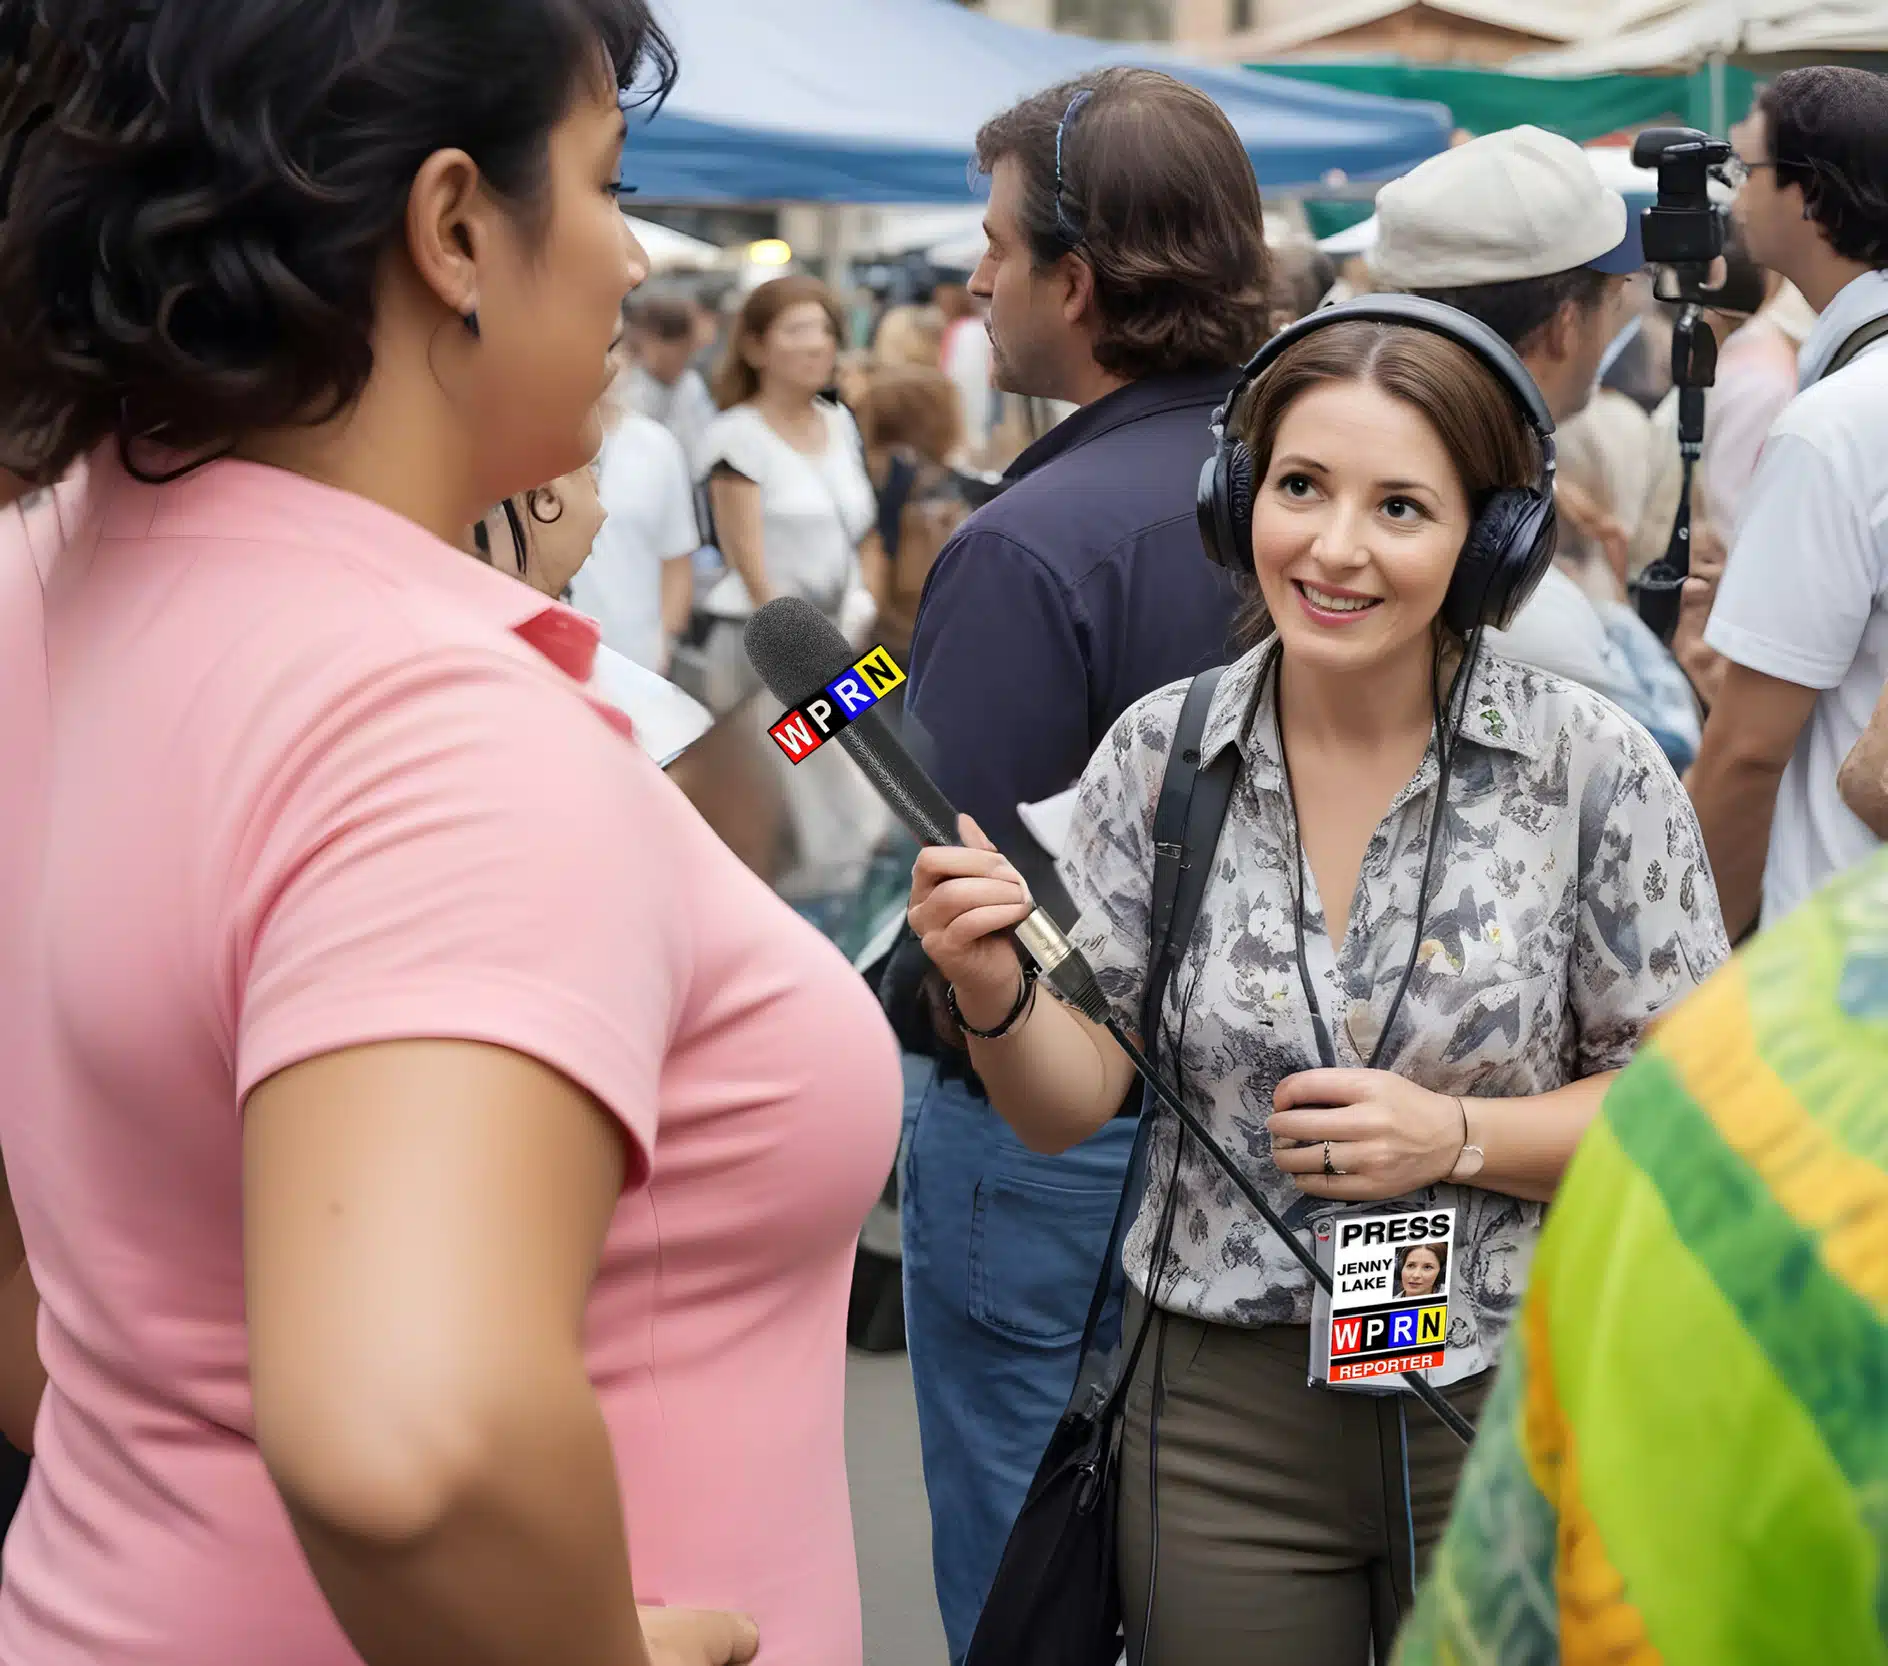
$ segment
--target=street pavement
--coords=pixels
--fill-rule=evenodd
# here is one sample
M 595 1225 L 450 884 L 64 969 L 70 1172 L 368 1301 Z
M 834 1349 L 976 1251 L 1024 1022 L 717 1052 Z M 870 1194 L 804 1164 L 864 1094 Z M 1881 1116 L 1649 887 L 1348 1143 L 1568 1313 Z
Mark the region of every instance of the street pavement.
M 929 1522 L 922 1480 L 915 1410 L 908 1361 L 904 1354 L 871 1355 L 856 1351 L 849 1355 L 847 1389 L 847 1449 L 864 1616 L 864 1666 L 947 1666 L 947 1651 L 938 1617 L 931 1574 Z

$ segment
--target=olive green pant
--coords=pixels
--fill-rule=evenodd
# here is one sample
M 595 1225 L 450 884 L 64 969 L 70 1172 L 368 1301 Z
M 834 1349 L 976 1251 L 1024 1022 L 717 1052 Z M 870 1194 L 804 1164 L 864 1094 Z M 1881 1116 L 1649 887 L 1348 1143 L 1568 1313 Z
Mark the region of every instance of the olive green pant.
M 1127 1396 L 1120 1485 L 1120 1582 L 1132 1666 L 1363 1666 L 1388 1660 L 1396 1630 L 1443 1529 L 1467 1449 L 1414 1397 L 1335 1391 L 1307 1385 L 1308 1329 L 1285 1325 L 1248 1330 L 1159 1313 L 1150 1329 Z M 1442 1392 L 1468 1419 L 1476 1419 L 1494 1376 L 1488 1371 Z M 1157 1485 L 1150 1485 L 1149 1425 L 1158 1360 L 1163 1389 L 1157 1428 Z M 1125 1335 L 1133 1337 L 1143 1308 L 1131 1294 Z

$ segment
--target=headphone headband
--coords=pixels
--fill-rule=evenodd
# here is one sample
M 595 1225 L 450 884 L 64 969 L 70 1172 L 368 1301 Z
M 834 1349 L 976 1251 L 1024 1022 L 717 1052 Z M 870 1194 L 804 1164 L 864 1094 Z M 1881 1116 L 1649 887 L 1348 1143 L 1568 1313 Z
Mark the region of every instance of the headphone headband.
M 1279 331 L 1249 360 L 1213 423 L 1221 429 L 1247 389 L 1298 341 L 1334 324 L 1353 321 L 1417 327 L 1447 337 L 1470 351 L 1504 383 L 1542 446 L 1545 484 L 1551 483 L 1555 468 L 1555 423 L 1533 377 L 1514 350 L 1485 323 L 1460 310 L 1423 297 L 1404 294 L 1379 294 L 1360 298 L 1317 311 Z
M 1254 460 L 1241 438 L 1228 432 L 1228 424 L 1242 397 L 1293 345 L 1314 332 L 1348 321 L 1421 329 L 1448 338 L 1469 351 L 1501 381 L 1541 447 L 1540 475 L 1533 487 L 1496 490 L 1475 508 L 1475 519 L 1457 563 L 1441 613 L 1446 625 L 1463 637 L 1484 626 L 1505 628 L 1550 567 L 1556 543 L 1554 421 L 1538 386 L 1514 350 L 1481 321 L 1442 303 L 1416 296 L 1392 294 L 1367 297 L 1316 312 L 1281 331 L 1250 360 L 1212 420 L 1215 450 L 1202 468 L 1195 501 L 1204 552 L 1217 564 L 1236 572 L 1250 572 L 1253 501 L 1258 484 Z

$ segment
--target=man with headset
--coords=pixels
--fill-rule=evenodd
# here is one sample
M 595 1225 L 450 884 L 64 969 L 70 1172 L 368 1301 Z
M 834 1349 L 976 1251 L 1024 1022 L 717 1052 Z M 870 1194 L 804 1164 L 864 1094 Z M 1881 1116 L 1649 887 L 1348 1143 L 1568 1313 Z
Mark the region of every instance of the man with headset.
M 1026 827 L 1020 810 L 1066 793 L 1117 716 L 1148 691 L 1225 660 L 1237 602 L 1231 582 L 1200 559 L 1191 498 L 1212 411 L 1265 333 L 1267 266 L 1258 183 L 1237 134 L 1208 97 L 1152 70 L 1113 70 L 1039 94 L 989 122 L 977 138 L 978 165 L 990 179 L 986 253 L 969 287 L 987 305 L 997 385 L 1007 393 L 1066 401 L 1081 408 L 1016 459 L 1000 496 L 968 519 L 937 559 L 916 620 L 905 714 L 908 738 L 949 798 L 978 821 L 1048 902 L 1059 893 L 1053 856 Z M 1135 1121 L 1125 1116 L 1060 1158 L 1029 1152 L 992 1111 L 936 994 L 915 992 L 922 954 L 895 961 L 886 1001 L 907 1048 L 935 1055 L 939 1067 L 909 1123 L 901 1204 L 907 1338 L 917 1398 L 939 1602 L 953 1662 L 961 1661 L 1013 1519 L 1074 1382 L 1082 1323 L 1122 1184 Z

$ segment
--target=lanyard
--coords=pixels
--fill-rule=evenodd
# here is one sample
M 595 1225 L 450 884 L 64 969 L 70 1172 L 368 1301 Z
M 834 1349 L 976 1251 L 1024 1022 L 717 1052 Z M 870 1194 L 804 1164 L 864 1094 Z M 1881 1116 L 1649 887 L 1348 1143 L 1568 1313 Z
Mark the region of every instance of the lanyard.
M 1437 852 L 1441 842 L 1455 746 L 1445 744 L 1444 711 L 1454 711 L 1459 683 L 1465 705 L 1468 680 L 1480 652 L 1481 636 L 1479 631 L 1458 669 L 1446 700 L 1437 702 L 1434 738 L 1439 763 L 1436 792 L 1415 913 L 1414 938 L 1401 978 L 1365 1069 L 1379 1069 L 1410 984 L 1424 938 Z M 1274 679 L 1274 724 L 1291 827 L 1294 871 L 1293 914 L 1296 965 L 1322 1067 L 1330 1069 L 1338 1067 L 1333 1043 L 1308 966 L 1304 901 L 1306 879 L 1305 862 L 1289 760 L 1282 729 L 1282 644 L 1269 669 Z M 1459 736 L 1459 715 L 1455 732 Z

